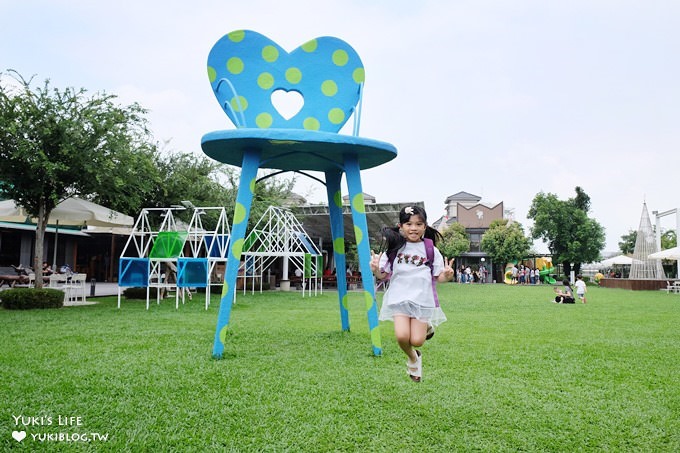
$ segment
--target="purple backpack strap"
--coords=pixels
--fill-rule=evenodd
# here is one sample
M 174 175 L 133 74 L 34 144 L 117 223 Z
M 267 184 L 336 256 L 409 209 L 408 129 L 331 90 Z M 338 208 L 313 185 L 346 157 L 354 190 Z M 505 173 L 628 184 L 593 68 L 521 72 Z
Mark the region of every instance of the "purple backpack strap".
M 432 240 L 428 238 L 423 238 L 425 245 L 427 261 L 431 271 L 432 275 L 432 287 L 435 306 L 438 307 L 440 306 L 438 296 L 436 289 L 437 277 L 433 276 L 434 250 L 434 244 Z

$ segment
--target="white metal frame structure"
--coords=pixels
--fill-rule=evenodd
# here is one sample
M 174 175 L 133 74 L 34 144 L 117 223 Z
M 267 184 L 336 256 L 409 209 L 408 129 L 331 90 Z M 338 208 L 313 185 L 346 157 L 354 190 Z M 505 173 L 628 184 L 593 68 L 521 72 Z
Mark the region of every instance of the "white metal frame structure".
M 175 307 L 179 307 L 180 292 L 183 304 L 185 300 L 185 292 L 191 285 L 191 281 L 183 285 L 181 275 L 183 271 L 184 258 L 204 259 L 208 262 L 205 280 L 197 283 L 206 287 L 205 308 L 209 307 L 211 279 L 217 263 L 222 262 L 226 264 L 229 239 L 229 224 L 224 207 L 195 207 L 189 202 L 183 202 L 187 207 L 175 206 L 168 208 L 146 208 L 142 210 L 122 251 L 121 258 L 138 258 L 147 259 L 149 264 L 147 281 L 145 283 L 147 290 L 146 303 L 149 309 L 150 287 L 157 287 L 156 304 L 160 304 L 161 291 L 175 291 Z M 174 244 L 175 251 L 168 256 L 152 257 L 152 252 L 157 241 L 167 232 L 179 233 L 174 239 L 181 240 L 181 244 Z M 219 211 L 216 228 L 208 231 L 203 228 L 202 216 L 213 209 Z M 188 225 L 176 220 L 173 211 L 182 211 L 193 208 L 193 215 Z M 175 267 L 177 274 L 177 281 L 169 283 L 163 267 Z M 158 214 L 163 220 L 157 230 L 152 228 L 148 216 Z M 118 286 L 118 308 L 120 308 L 120 300 L 121 290 Z M 217 278 L 220 284 L 223 278 Z
M 198 258 L 205 257 L 208 261 L 208 271 L 206 277 L 206 294 L 205 307 L 208 308 L 210 301 L 212 278 L 214 273 L 218 283 L 223 283 L 223 275 L 219 275 L 215 274 L 216 265 L 221 262 L 226 264 L 228 252 L 228 247 L 230 234 L 229 227 L 229 221 L 224 207 L 195 207 L 186 201 L 182 203 L 188 203 L 193 210 L 193 214 L 187 230 L 188 234 L 187 239 L 192 258 Z M 208 231 L 204 229 L 202 218 L 209 211 L 219 211 L 217 224 L 214 230 Z M 184 291 L 181 296 L 184 297 Z
M 305 291 L 310 296 L 313 289 L 315 295 L 323 291 L 322 282 L 322 268 L 319 264 L 321 253 L 316 245 L 312 242 L 301 224 L 290 210 L 274 206 L 270 206 L 247 236 L 244 243 L 243 252 L 244 260 L 243 265 L 243 273 L 238 277 L 244 280 L 243 288 L 245 293 L 248 279 L 251 279 L 251 289 L 254 293 L 255 279 L 260 278 L 260 292 L 264 273 L 278 257 L 283 259 L 282 272 L 282 282 L 288 282 L 290 263 L 296 268 L 302 270 L 302 294 L 305 298 Z M 305 269 L 305 254 L 311 258 L 307 269 Z

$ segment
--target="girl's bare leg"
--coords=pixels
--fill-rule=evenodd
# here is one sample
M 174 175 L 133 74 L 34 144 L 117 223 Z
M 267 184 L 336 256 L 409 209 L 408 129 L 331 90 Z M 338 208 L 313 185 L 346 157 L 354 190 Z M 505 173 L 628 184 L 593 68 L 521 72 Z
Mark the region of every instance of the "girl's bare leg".
M 396 315 L 394 318 L 394 322 L 395 336 L 400 347 L 408 357 L 411 363 L 415 363 L 418 359 L 413 346 L 419 347 L 424 345 L 427 328 L 427 323 L 419 321 L 404 315 Z
M 411 318 L 411 345 L 416 347 L 420 347 L 424 344 L 426 340 L 427 329 L 428 323 L 420 321 L 414 318 Z

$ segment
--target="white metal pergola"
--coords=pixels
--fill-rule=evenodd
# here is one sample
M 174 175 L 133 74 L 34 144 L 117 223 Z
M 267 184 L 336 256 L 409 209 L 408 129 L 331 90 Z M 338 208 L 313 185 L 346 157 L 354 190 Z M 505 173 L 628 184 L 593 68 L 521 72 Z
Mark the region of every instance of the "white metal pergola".
M 656 211 L 652 211 L 652 213 L 656 218 L 655 227 L 656 225 L 656 241 L 659 252 L 661 249 L 661 231 L 660 218 L 675 214 L 676 218 L 676 237 L 677 245 L 680 245 L 680 209 L 676 208 L 662 212 Z M 676 278 L 680 279 L 680 259 L 677 262 L 677 273 Z
M 270 206 L 247 236 L 244 243 L 243 250 L 244 261 L 243 270 L 238 277 L 244 279 L 243 290 L 245 294 L 248 280 L 251 279 L 251 291 L 254 292 L 256 282 L 259 278 L 261 292 L 264 274 L 276 259 L 282 258 L 282 290 L 286 290 L 286 286 L 289 282 L 290 263 L 302 273 L 302 295 L 305 296 L 305 290 L 309 296 L 313 289 L 315 296 L 318 291 L 323 291 L 322 282 L 323 258 L 321 252 L 309 237 L 300 223 L 290 210 L 274 206 Z

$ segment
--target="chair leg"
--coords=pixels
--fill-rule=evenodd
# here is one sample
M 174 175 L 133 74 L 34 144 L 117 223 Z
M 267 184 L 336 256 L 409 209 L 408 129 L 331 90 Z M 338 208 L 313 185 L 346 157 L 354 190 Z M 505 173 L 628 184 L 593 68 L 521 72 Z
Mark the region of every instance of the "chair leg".
M 353 222 L 355 229 L 357 249 L 359 258 L 361 276 L 367 310 L 368 321 L 374 355 L 378 356 L 382 355 L 381 337 L 379 327 L 377 304 L 375 293 L 373 276 L 370 266 L 370 250 L 368 229 L 360 173 L 360 167 L 356 156 L 345 156 L 346 177 L 349 191 Z
M 345 269 L 346 269 L 343 215 L 342 212 L 342 205 L 341 184 L 342 172 L 338 171 L 328 171 L 326 174 L 326 184 L 333 245 L 334 258 L 336 269 L 336 276 L 342 331 L 350 331 L 350 326 L 348 310 L 346 304 L 347 286 Z
M 260 152 L 256 150 L 249 150 L 244 153 L 242 168 L 234 213 L 226 270 L 215 335 L 214 340 L 212 357 L 218 359 L 222 358 L 224 350 L 224 340 L 229 322 L 231 310 L 236 294 L 236 283 L 239 265 L 253 197 L 253 192 L 260 160 Z

